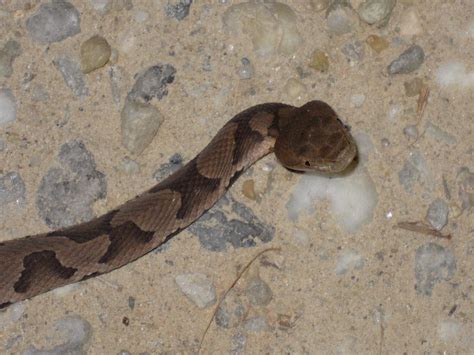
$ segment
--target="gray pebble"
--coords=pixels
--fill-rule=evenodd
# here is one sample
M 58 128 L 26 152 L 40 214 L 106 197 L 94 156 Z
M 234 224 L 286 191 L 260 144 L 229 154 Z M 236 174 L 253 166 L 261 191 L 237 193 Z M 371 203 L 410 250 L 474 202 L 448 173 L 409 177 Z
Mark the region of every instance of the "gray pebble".
M 68 316 L 55 322 L 55 325 L 53 331 L 54 334 L 44 336 L 48 339 L 58 335 L 62 338 L 61 344 L 54 347 L 48 350 L 46 349 L 38 349 L 32 344 L 27 350 L 23 352 L 23 355 L 53 355 L 68 354 L 73 355 L 86 354 L 87 350 L 87 346 L 92 336 L 93 330 L 89 322 L 82 318 L 76 315 L 72 316 Z
M 357 252 L 350 250 L 348 250 L 343 252 L 343 253 L 338 259 L 335 269 L 335 273 L 338 275 L 342 275 L 346 273 L 350 270 L 358 269 L 362 269 L 364 265 L 364 261 L 362 256 Z
M 31 99 L 34 101 L 40 102 L 44 102 L 50 99 L 48 92 L 41 84 L 35 84 L 37 83 L 33 84 L 32 85 L 30 89 L 31 93 Z
M 106 182 L 104 174 L 96 170 L 95 162 L 91 153 L 87 150 L 82 142 L 78 141 L 73 141 L 63 145 L 60 150 L 59 159 L 61 166 L 51 168 L 42 179 L 37 194 L 36 204 L 40 216 L 48 226 L 55 228 L 68 226 L 89 220 L 93 217 L 93 212 L 91 206 L 93 202 L 106 196 Z
M 120 169 L 124 172 L 128 174 L 135 174 L 139 172 L 140 168 L 139 164 L 135 161 L 127 157 L 123 159 L 120 166 Z
M 256 332 L 266 331 L 269 330 L 269 326 L 267 323 L 266 319 L 262 316 L 258 316 L 249 319 L 245 321 L 244 328 L 246 331 L 255 333 Z
M 447 204 L 444 200 L 440 199 L 436 199 L 430 204 L 426 215 L 426 219 L 430 224 L 433 228 L 439 231 L 447 224 L 448 220 L 448 215 L 449 209 Z
M 173 66 L 169 64 L 163 65 L 155 65 L 149 68 L 138 76 L 134 85 L 128 96 L 129 100 L 135 101 L 140 100 L 141 102 L 148 103 L 153 98 L 160 99 L 168 94 L 167 85 L 174 81 L 176 70 Z
M 160 166 L 153 174 L 153 178 L 158 181 L 161 181 L 179 169 L 183 166 L 183 159 L 181 155 L 177 153 L 176 153 L 169 159 L 168 163 L 165 163 Z
M 185 273 L 187 274 L 182 274 L 175 277 L 175 281 L 180 289 L 197 307 L 201 308 L 205 308 L 215 304 L 216 300 L 216 293 L 215 288 L 210 279 L 206 275 L 199 273 Z
M 433 243 L 429 243 L 419 247 L 416 251 L 415 260 L 415 266 L 416 288 L 417 292 L 430 297 L 435 284 L 443 281 L 450 280 L 456 270 L 456 261 L 452 252 L 437 244 Z
M 0 152 L 4 151 L 6 149 L 7 145 L 5 141 L 5 139 L 4 141 L 1 137 L 0 140 Z
M 387 69 L 387 70 L 390 75 L 399 74 L 406 74 L 414 71 L 418 69 L 424 61 L 424 52 L 422 48 L 418 45 L 413 45 L 403 52 L 398 58 L 391 62 Z
M 248 281 L 246 289 L 246 295 L 249 301 L 252 305 L 259 306 L 266 306 L 271 302 L 273 295 L 272 291 L 266 282 L 265 282 L 258 277 L 253 277 Z
M 398 175 L 400 183 L 407 192 L 411 192 L 415 182 L 419 180 L 423 177 L 426 177 L 429 173 L 427 169 L 427 164 L 422 154 L 418 150 L 414 150 L 416 151 L 410 152 L 409 158 L 405 162 L 403 168 L 399 171 Z
M 343 53 L 349 61 L 356 62 L 361 62 L 364 58 L 365 52 L 363 43 L 359 41 L 355 41 L 355 42 L 345 44 L 342 48 Z
M 122 89 L 121 90 L 122 84 L 122 69 L 118 66 L 112 66 L 109 71 L 109 75 L 112 95 L 114 102 L 117 106 L 120 105 Z
M 16 110 L 16 101 L 14 96 L 10 89 L 0 89 L 0 126 L 3 124 L 7 124 L 15 120 L 17 111 Z
M 189 15 L 190 7 L 192 3 L 192 0 L 171 0 L 172 3 L 168 3 L 165 9 L 167 16 L 175 18 L 178 20 L 182 20 Z
M 342 35 L 351 32 L 353 28 L 353 22 L 349 14 L 348 8 L 338 7 L 328 13 L 327 18 L 327 25 L 329 32 L 338 35 Z
M 232 211 L 237 214 L 239 218 L 231 219 L 226 216 L 223 204 L 218 204 L 212 208 L 193 224 L 189 227 L 189 231 L 198 237 L 201 244 L 204 248 L 213 251 L 221 251 L 226 250 L 228 243 L 236 248 L 243 247 L 252 247 L 256 245 L 255 238 L 263 242 L 268 242 L 273 239 L 274 233 L 274 228 L 261 222 L 255 215 L 250 208 L 232 199 L 231 204 Z
M 396 0 L 366 0 L 359 6 L 357 11 L 359 15 L 362 20 L 369 24 L 373 24 L 384 21 L 389 18 L 396 3 Z
M 27 29 L 31 36 L 34 40 L 44 44 L 61 41 L 68 37 L 76 35 L 80 32 L 80 14 L 73 5 L 66 1 L 62 0 L 55 0 L 50 3 L 42 4 L 36 13 L 31 16 L 26 22 Z
M 70 58 L 62 56 L 54 60 L 54 64 L 61 73 L 67 86 L 69 87 L 76 96 L 84 96 L 88 95 L 88 89 L 86 86 L 83 72 L 82 72 L 79 64 Z
M 470 211 L 474 206 L 474 173 L 470 172 L 469 168 L 465 167 L 460 168 L 457 176 L 458 194 L 462 204 L 463 209 Z
M 235 291 L 231 290 L 226 296 L 219 306 L 215 317 L 217 325 L 221 327 L 226 329 L 233 328 L 239 325 L 243 320 L 246 314 L 246 309 L 242 301 Z
M 121 125 L 122 143 L 132 154 L 140 154 L 151 142 L 155 136 L 161 124 L 162 120 L 161 114 L 159 112 L 156 108 L 149 104 L 126 100 L 126 101 L 121 113 Z
M 243 332 L 239 331 L 232 337 L 231 341 L 231 345 L 229 353 L 231 355 L 237 355 L 244 354 L 245 352 L 245 348 L 247 340 L 247 338 Z
M 416 139 L 418 136 L 418 129 L 416 125 L 407 125 L 403 130 L 404 135 L 410 139 Z
M 16 172 L 9 172 L 4 175 L 0 175 L 0 213 L 3 209 L 7 210 L 8 206 L 13 203 L 20 206 L 24 204 L 26 193 L 26 188 L 23 180 L 20 175 Z
M 239 69 L 239 77 L 243 80 L 247 80 L 253 77 L 254 75 L 254 68 L 252 64 L 249 59 L 245 58 L 242 58 L 241 61 L 241 66 Z
M 11 76 L 13 72 L 13 62 L 22 52 L 21 48 L 20 43 L 14 40 L 9 40 L 0 51 L 0 78 L 3 77 L 7 78 Z

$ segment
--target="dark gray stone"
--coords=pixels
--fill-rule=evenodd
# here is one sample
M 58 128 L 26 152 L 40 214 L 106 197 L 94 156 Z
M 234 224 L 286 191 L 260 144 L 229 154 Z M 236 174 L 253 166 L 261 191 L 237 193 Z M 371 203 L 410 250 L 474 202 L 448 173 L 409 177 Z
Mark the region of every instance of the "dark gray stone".
M 391 62 L 387 69 L 387 70 L 390 75 L 399 74 L 406 74 L 414 71 L 418 69 L 424 61 L 424 57 L 425 57 L 423 49 L 418 45 L 413 45 L 403 52 L 398 58 Z
M 0 177 L 0 211 L 7 208 L 7 205 L 14 203 L 21 205 L 25 202 L 26 188 L 24 182 L 20 175 L 16 172 L 10 172 Z
M 437 244 L 433 243 L 429 243 L 419 247 L 416 251 L 415 260 L 416 291 L 422 295 L 431 296 L 434 287 L 437 283 L 451 279 L 451 278 L 456 270 L 456 260 L 452 252 Z
M 361 62 L 364 58 L 365 52 L 363 43 L 359 41 L 355 41 L 355 42 L 345 44 L 342 48 L 343 53 L 349 61 L 356 62 Z
M 36 13 L 31 16 L 26 22 L 26 26 L 31 37 L 36 41 L 44 44 L 61 41 L 68 37 L 76 35 L 80 32 L 80 14 L 74 6 L 68 2 L 63 0 L 54 0 L 50 3 L 42 4 Z
M 246 309 L 242 301 L 237 293 L 232 289 L 226 296 L 219 306 L 215 316 L 216 324 L 220 327 L 227 329 L 237 327 L 243 320 L 246 314 Z
M 165 9 L 167 16 L 175 18 L 180 21 L 181 20 L 182 20 L 189 15 L 190 7 L 192 3 L 192 0 L 173 0 L 174 4 L 168 3 Z
M 429 206 L 428 211 L 427 209 L 426 219 L 430 224 L 433 228 L 439 231 L 447 224 L 448 220 L 448 215 L 449 209 L 447 204 L 444 200 L 440 199 L 436 199 L 436 200 L 432 202 Z
M 54 60 L 54 64 L 56 68 L 60 71 L 66 84 L 72 91 L 76 96 L 84 96 L 88 95 L 88 89 L 86 86 L 83 72 L 82 72 L 79 64 L 73 60 L 67 57 L 63 56 Z
M 61 167 L 54 167 L 50 169 L 42 179 L 38 190 L 36 203 L 40 216 L 45 222 L 49 226 L 53 228 L 64 227 L 90 220 L 94 216 L 91 206 L 93 202 L 106 196 L 106 180 L 104 174 L 96 170 L 95 162 L 91 153 L 87 150 L 82 142 L 73 141 L 63 145 L 60 150 L 59 159 L 61 163 Z
M 13 65 L 12 67 L 14 61 L 22 52 L 21 48 L 20 43 L 14 40 L 9 40 L 0 51 L 0 77 L 5 77 L 7 78 L 11 76 L 13 72 Z
M 154 172 L 153 174 L 153 178 L 158 181 L 160 182 L 167 177 L 179 169 L 183 166 L 183 160 L 182 156 L 178 153 L 176 153 L 172 156 L 171 156 L 168 162 L 161 165 L 160 165 L 159 169 Z
M 141 100 L 142 102 L 147 103 L 152 99 L 155 98 L 159 100 L 168 94 L 167 85 L 174 81 L 176 70 L 173 66 L 169 64 L 163 65 L 155 65 L 149 68 L 137 77 L 136 81 L 132 89 L 128 95 L 128 98 L 133 101 Z

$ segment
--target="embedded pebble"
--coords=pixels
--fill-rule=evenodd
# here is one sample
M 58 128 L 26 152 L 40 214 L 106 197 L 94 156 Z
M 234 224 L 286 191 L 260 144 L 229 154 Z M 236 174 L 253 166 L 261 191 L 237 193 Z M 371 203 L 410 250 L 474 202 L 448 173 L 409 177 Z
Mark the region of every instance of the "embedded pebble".
M 109 71 L 109 75 L 111 88 L 112 96 L 114 102 L 117 106 L 120 104 L 122 93 L 122 68 L 118 66 L 112 66 Z
M 353 20 L 350 13 L 348 8 L 338 6 L 329 12 L 326 19 L 327 23 L 328 31 L 336 35 L 342 35 L 351 32 L 353 29 Z
M 175 281 L 178 286 L 181 290 L 197 307 L 201 308 L 205 308 L 212 305 L 216 302 L 216 293 L 215 288 L 210 279 L 206 275 L 199 273 L 185 273 L 187 274 L 182 274 L 175 277 Z
M 355 41 L 355 42 L 345 44 L 342 48 L 342 52 L 350 62 L 361 62 L 364 58 L 365 52 L 363 43 L 359 41 Z
M 403 130 L 404 135 L 410 139 L 415 139 L 417 138 L 419 134 L 418 129 L 416 125 L 407 125 Z
M 382 22 L 388 18 L 389 18 L 396 3 L 396 0 L 367 0 L 360 4 L 357 10 L 360 18 L 364 21 L 369 24 L 373 24 Z
M 307 91 L 307 89 L 305 85 L 299 80 L 294 78 L 289 78 L 284 87 L 284 90 L 289 99 L 301 99 L 301 98 Z
M 0 312 L 0 330 L 2 330 L 9 327 L 19 321 L 25 313 L 25 306 L 23 302 L 18 302 L 11 305 L 4 311 Z
M 198 237 L 202 247 L 212 251 L 221 251 L 226 250 L 229 244 L 235 248 L 248 247 L 252 247 L 256 245 L 256 239 L 266 243 L 273 239 L 275 231 L 274 227 L 264 223 L 259 220 L 250 208 L 235 200 L 224 196 L 218 203 L 188 228 L 190 232 Z M 231 211 L 235 214 L 237 218 L 230 217 L 229 206 Z
M 46 338 L 51 338 L 59 336 L 62 342 L 58 345 L 48 349 L 37 349 L 34 345 L 30 345 L 30 347 L 21 354 L 26 355 L 48 355 L 71 354 L 86 354 L 87 352 L 88 344 L 93 334 L 93 330 L 89 322 L 81 317 L 76 315 L 67 316 L 55 322 L 54 328 L 49 332 L 53 334 L 46 335 Z
M 5 150 L 7 146 L 6 142 L 2 139 L 0 137 L 0 152 L 4 151 Z
M 111 48 L 109 44 L 106 39 L 98 35 L 96 35 L 83 42 L 80 49 L 81 57 L 81 66 L 82 72 L 86 74 L 91 72 L 94 70 L 102 67 L 108 62 L 111 55 Z
M 15 172 L 9 172 L 3 175 L 0 175 L 0 212 L 6 211 L 12 207 L 7 205 L 15 204 L 20 207 L 25 201 L 26 197 L 26 188 L 24 182 L 19 173 Z
M 241 355 L 245 354 L 245 348 L 247 340 L 247 338 L 244 333 L 239 331 L 233 336 L 232 336 L 230 349 L 229 354 L 232 355 Z
M 349 249 L 348 251 L 344 251 L 342 255 L 338 258 L 335 270 L 336 275 L 342 275 L 346 273 L 350 270 L 357 270 L 362 269 L 364 265 L 364 261 L 362 256 L 358 253 Z
M 458 195 L 461 201 L 462 208 L 469 211 L 474 207 L 474 173 L 470 172 L 469 168 L 465 167 L 460 168 L 456 179 L 458 187 Z
M 128 174 L 135 174 L 139 172 L 140 168 L 139 164 L 135 161 L 129 158 L 124 158 L 121 163 L 120 167 L 122 171 Z
M 447 224 L 448 220 L 448 215 L 449 209 L 447 204 L 444 200 L 440 199 L 436 199 L 430 204 L 426 215 L 426 219 L 433 228 L 439 231 Z
M 308 235 L 308 233 L 301 229 L 296 229 L 293 236 L 295 243 L 299 245 L 299 246 L 306 247 L 308 246 L 310 242 L 310 238 Z
M 462 342 L 463 341 L 459 338 L 462 334 L 463 327 L 462 326 L 458 321 L 452 320 L 445 320 L 440 322 L 438 328 L 437 332 L 440 339 L 445 342 L 454 341 Z
M 329 58 L 327 53 L 321 50 L 314 50 L 312 54 L 308 66 L 311 68 L 320 72 L 324 72 L 328 71 L 329 67 Z
M 330 5 L 332 1 L 333 0 L 311 0 L 311 3 L 310 1 L 311 6 L 316 12 L 320 12 L 328 8 Z
M 420 21 L 416 12 L 412 8 L 405 13 L 403 14 L 399 25 L 400 29 L 400 34 L 403 36 L 412 36 L 419 35 L 422 31 L 422 29 Z
M 6 43 L 0 51 L 0 78 L 3 77 L 7 78 L 11 76 L 13 72 L 13 63 L 16 58 L 23 52 L 21 48 L 20 43 L 14 40 L 10 40 L 6 42 Z
M 438 140 L 442 141 L 448 144 L 453 145 L 457 143 L 457 141 L 456 137 L 430 122 L 427 122 L 425 130 L 426 134 L 433 137 Z
M 405 95 L 409 97 L 413 97 L 419 95 L 420 92 L 424 85 L 423 80 L 419 78 L 414 78 L 410 80 L 405 82 L 404 81 Z
M 48 91 L 40 84 L 39 84 L 33 83 L 30 88 L 31 94 L 31 99 L 34 101 L 39 102 L 43 102 L 48 101 L 50 97 Z
M 361 108 L 364 103 L 366 99 L 366 96 L 363 94 L 355 94 L 351 96 L 351 105 L 352 107 Z
M 147 21 L 149 18 L 149 13 L 143 10 L 136 10 L 134 13 L 134 17 L 135 21 L 139 23 L 143 23 Z
M 403 52 L 398 58 L 391 62 L 387 69 L 387 70 L 390 75 L 399 74 L 405 74 L 410 73 L 418 69 L 424 61 L 424 52 L 422 48 L 418 45 L 413 45 Z
M 225 11 L 223 17 L 223 22 L 226 28 L 235 33 L 244 33 L 250 37 L 256 53 L 263 56 L 267 55 L 271 55 L 277 52 L 284 55 L 291 55 L 299 48 L 303 41 L 297 27 L 297 18 L 291 7 L 283 3 L 277 2 L 267 2 L 263 3 L 257 2 L 250 1 L 232 5 Z
M 233 328 L 239 325 L 243 320 L 246 314 L 246 309 L 242 301 L 236 291 L 233 289 L 228 292 L 226 296 L 219 306 L 215 316 L 216 324 L 221 327 L 226 329 Z
M 95 11 L 97 11 L 100 15 L 104 15 L 110 10 L 112 6 L 113 0 L 89 0 L 90 3 Z
M 63 56 L 55 59 L 53 62 L 55 66 L 61 73 L 66 84 L 72 91 L 76 96 L 84 96 L 88 95 L 88 89 L 86 86 L 84 76 L 82 72 L 79 64 L 70 58 Z
M 143 152 L 145 148 L 149 145 L 155 136 L 162 122 L 162 117 L 158 110 L 152 105 L 144 103 L 132 101 L 127 99 L 121 113 L 121 132 L 123 145 L 133 154 L 139 154 Z
M 16 119 L 16 101 L 14 96 L 9 89 L 0 89 L 0 125 L 6 124 L 11 122 Z
M 270 328 L 266 320 L 263 316 L 258 316 L 249 319 L 245 321 L 244 326 L 244 328 L 246 331 L 255 333 L 256 332 L 266 331 L 270 329 Z
M 248 58 L 242 58 L 241 61 L 241 66 L 239 69 L 239 77 L 243 80 L 247 80 L 253 77 L 254 75 L 254 68 L 252 64 Z
M 138 76 L 132 89 L 127 96 L 129 100 L 139 101 L 147 103 L 154 98 L 159 100 L 168 94 L 167 85 L 174 81 L 176 70 L 172 65 L 168 64 L 162 65 L 158 64 L 150 67 Z
M 418 150 L 414 150 L 416 151 L 411 152 L 408 158 L 405 162 L 403 168 L 399 171 L 398 175 L 400 183 L 407 192 L 411 192 L 413 187 L 414 183 L 422 179 L 426 180 L 429 175 L 428 165 L 422 154 Z
M 431 296 L 434 287 L 438 282 L 450 280 L 456 270 L 456 260 L 452 252 L 435 243 L 428 243 L 421 246 L 416 250 L 415 261 L 415 271 L 416 285 L 415 289 L 419 293 L 427 296 Z
M 245 180 L 242 185 L 242 191 L 243 195 L 252 200 L 256 200 L 257 194 L 256 196 L 255 188 L 255 184 L 254 180 Z
M 181 155 L 177 153 L 174 154 L 174 155 L 170 157 L 168 163 L 162 164 L 153 174 L 153 178 L 158 181 L 160 182 L 161 181 L 176 171 L 180 169 L 183 165 L 183 159 Z
M 467 88 L 474 87 L 474 70 L 468 71 L 467 70 L 464 63 L 456 61 L 451 61 L 441 65 L 436 72 L 436 79 L 439 85 L 445 87 L 455 86 L 462 88 Z
M 385 38 L 375 35 L 371 35 L 367 37 L 366 42 L 371 48 L 373 50 L 378 54 L 389 47 L 389 43 L 388 42 Z
M 106 196 L 106 180 L 104 174 L 96 170 L 96 166 L 95 161 L 92 155 L 81 141 L 72 141 L 61 145 L 58 159 L 62 165 L 50 168 L 41 181 L 37 192 L 36 205 L 40 216 L 47 225 L 53 228 L 64 227 L 90 220 L 94 215 L 92 209 L 92 203 Z
M 70 3 L 63 0 L 59 0 L 44 4 L 40 6 L 36 13 L 31 16 L 26 22 L 27 29 L 31 37 L 36 41 L 45 44 L 61 41 L 67 38 L 75 35 L 80 32 L 80 15 L 76 8 Z
M 166 15 L 170 17 L 176 18 L 178 20 L 182 20 L 189 15 L 190 7 L 192 3 L 192 0 L 173 0 L 173 4 L 168 3 L 165 9 Z
M 259 306 L 266 306 L 271 302 L 273 295 L 272 291 L 268 284 L 262 280 L 258 277 L 252 277 L 247 283 L 246 291 L 246 295 L 249 301 L 252 305 Z

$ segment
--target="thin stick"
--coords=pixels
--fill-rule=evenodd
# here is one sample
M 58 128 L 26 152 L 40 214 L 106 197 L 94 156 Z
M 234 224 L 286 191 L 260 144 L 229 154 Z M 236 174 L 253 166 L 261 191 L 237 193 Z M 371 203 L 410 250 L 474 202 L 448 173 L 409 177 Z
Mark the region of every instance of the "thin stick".
M 198 349 L 197 353 L 199 354 L 201 351 L 202 345 L 207 334 L 221 304 L 228 294 L 242 277 L 243 275 L 258 258 L 265 253 L 272 251 L 281 251 L 281 247 L 271 247 L 273 248 L 268 248 L 261 251 L 254 256 L 238 274 L 232 283 L 225 291 L 221 297 L 214 310 L 211 318 L 201 338 Z
M 397 227 L 401 229 L 408 230 L 414 232 L 420 233 L 422 234 L 434 236 L 439 238 L 446 239 L 450 240 L 452 238 L 451 234 L 445 235 L 443 234 L 439 231 L 432 228 L 423 222 L 419 221 L 417 222 L 398 222 L 396 226 Z

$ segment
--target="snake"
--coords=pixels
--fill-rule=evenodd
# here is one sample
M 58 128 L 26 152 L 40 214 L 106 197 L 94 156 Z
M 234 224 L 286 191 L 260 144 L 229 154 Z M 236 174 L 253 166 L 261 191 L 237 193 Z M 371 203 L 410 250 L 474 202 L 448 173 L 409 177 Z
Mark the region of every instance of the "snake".
M 110 211 L 87 222 L 48 232 L 0 242 L 0 309 L 12 304 L 65 285 L 81 281 L 106 273 L 130 263 L 161 245 L 188 226 L 214 205 L 244 171 L 256 161 L 273 151 L 278 161 L 289 170 L 300 172 L 314 171 L 322 173 L 336 174 L 345 171 L 351 163 L 357 161 L 357 146 L 348 128 L 339 118 L 333 108 L 323 101 L 313 100 L 299 107 L 278 103 L 265 103 L 250 107 L 232 117 L 196 156 L 181 168 L 148 190 Z

